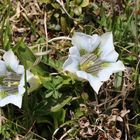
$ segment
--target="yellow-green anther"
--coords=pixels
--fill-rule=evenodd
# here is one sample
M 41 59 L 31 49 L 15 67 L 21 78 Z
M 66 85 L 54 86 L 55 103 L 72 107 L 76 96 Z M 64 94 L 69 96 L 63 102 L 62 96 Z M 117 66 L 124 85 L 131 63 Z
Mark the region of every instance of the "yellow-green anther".
M 4 91 L 0 91 L 0 99 L 4 98 L 9 95 L 8 94 L 8 93 Z

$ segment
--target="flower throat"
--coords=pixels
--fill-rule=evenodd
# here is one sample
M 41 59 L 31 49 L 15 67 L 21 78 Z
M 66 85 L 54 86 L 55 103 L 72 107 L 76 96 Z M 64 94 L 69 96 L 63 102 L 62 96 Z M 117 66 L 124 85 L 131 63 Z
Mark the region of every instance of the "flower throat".
M 93 75 L 99 73 L 97 72 L 101 70 L 102 61 L 95 55 L 93 54 L 85 54 L 87 55 L 83 55 L 80 60 L 80 70 L 85 71 L 85 72 L 93 74 Z
M 6 75 L 5 74 L 2 78 L 1 76 L 0 83 L 0 97 L 3 98 L 8 95 L 11 94 L 17 93 L 18 91 L 18 87 L 21 77 L 22 76 L 13 72 L 7 72 Z

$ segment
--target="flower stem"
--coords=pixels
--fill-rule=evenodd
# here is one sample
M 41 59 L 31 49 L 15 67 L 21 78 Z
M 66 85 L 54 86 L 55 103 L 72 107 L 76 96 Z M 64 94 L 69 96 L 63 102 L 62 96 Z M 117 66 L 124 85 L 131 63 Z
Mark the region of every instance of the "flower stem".
M 96 105 L 98 105 L 98 97 L 97 93 L 93 94 L 95 95 Z
M 23 106 L 25 114 L 24 113 L 25 117 L 25 124 L 26 128 L 29 128 L 29 113 L 30 115 L 29 110 L 29 106 L 28 97 L 27 84 L 27 74 L 25 69 L 25 73 L 24 71 L 25 75 L 25 78 L 24 76 L 25 82 L 25 90 L 26 90 L 24 95 Z

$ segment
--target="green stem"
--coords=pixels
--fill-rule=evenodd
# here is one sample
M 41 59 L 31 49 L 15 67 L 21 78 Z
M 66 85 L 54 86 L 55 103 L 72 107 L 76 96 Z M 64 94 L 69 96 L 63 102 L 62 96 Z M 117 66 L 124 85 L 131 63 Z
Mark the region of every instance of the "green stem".
M 53 115 L 54 127 L 55 131 L 58 127 L 58 121 L 54 113 Z
M 24 111 L 25 115 L 24 113 L 25 117 L 25 124 L 26 128 L 29 128 L 29 123 L 30 119 L 28 118 L 30 118 L 29 113 L 30 115 L 29 108 L 28 95 L 27 82 L 27 74 L 25 69 L 25 73 L 24 71 L 25 75 L 25 78 L 24 76 L 25 82 L 25 91 L 26 89 L 24 96 L 23 105 Z

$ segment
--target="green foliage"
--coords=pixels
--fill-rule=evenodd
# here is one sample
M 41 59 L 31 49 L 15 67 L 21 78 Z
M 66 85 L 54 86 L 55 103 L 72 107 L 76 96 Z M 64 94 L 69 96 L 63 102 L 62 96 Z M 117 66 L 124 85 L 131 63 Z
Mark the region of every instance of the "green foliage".
M 19 109 L 12 105 L 8 105 L 0 109 L 4 112 L 0 114 L 0 125 L 1 123 L 1 116 L 5 116 L 8 120 L 2 123 L 2 126 L 0 126 L 0 139 L 5 140 L 14 139 L 18 133 L 19 138 L 27 140 L 41 140 L 58 139 L 74 139 L 78 140 L 82 139 L 81 133 L 82 129 L 78 121 L 84 116 L 88 118 L 90 124 L 88 130 L 93 127 L 104 129 L 105 125 L 101 128 L 99 124 L 104 123 L 104 116 L 108 115 L 109 119 L 106 118 L 105 123 L 112 117 L 114 107 L 120 110 L 118 111 L 130 110 L 131 113 L 128 113 L 123 120 L 123 124 L 119 122 L 115 124 L 123 134 L 121 139 L 125 139 L 124 136 L 128 134 L 130 140 L 135 138 L 136 140 L 140 139 L 139 127 L 140 119 L 137 117 L 140 111 L 139 107 L 140 79 L 140 74 L 139 69 L 140 61 L 139 54 L 140 50 L 139 37 L 140 30 L 139 17 L 139 4 L 135 5 L 131 0 L 123 1 L 103 1 L 95 0 L 94 2 L 90 0 L 60 0 L 60 3 L 55 0 L 21 1 L 0 0 L 0 54 L 2 54 L 2 50 L 7 50 L 12 49 L 19 59 L 20 63 L 34 74 L 38 76 L 42 84 L 39 89 L 28 95 L 27 93 L 24 97 L 22 109 Z M 62 68 L 64 60 L 67 58 L 68 50 L 71 44 L 68 40 L 60 40 L 48 42 L 50 39 L 61 36 L 70 36 L 77 31 L 83 32 L 91 35 L 94 33 L 101 34 L 104 32 L 112 31 L 114 36 L 114 44 L 117 51 L 120 55 L 120 58 L 124 63 L 128 67 L 133 71 L 130 74 L 126 72 L 121 72 L 114 75 L 114 79 L 109 81 L 105 82 L 101 89 L 100 93 L 97 97 L 91 88 L 88 83 L 75 80 L 75 76 L 68 73 L 64 73 Z M 94 139 L 99 139 L 100 134 L 97 130 Z M 130 132 L 128 132 L 127 127 L 130 127 Z M 0 79 L 1 82 L 4 79 Z
M 0 129 L 0 133 L 1 137 L 0 135 L 1 140 L 8 140 L 12 138 L 14 136 L 16 136 L 14 135 L 18 132 L 17 131 L 16 127 L 12 124 L 11 123 L 9 120 L 8 122 L 4 123 Z

